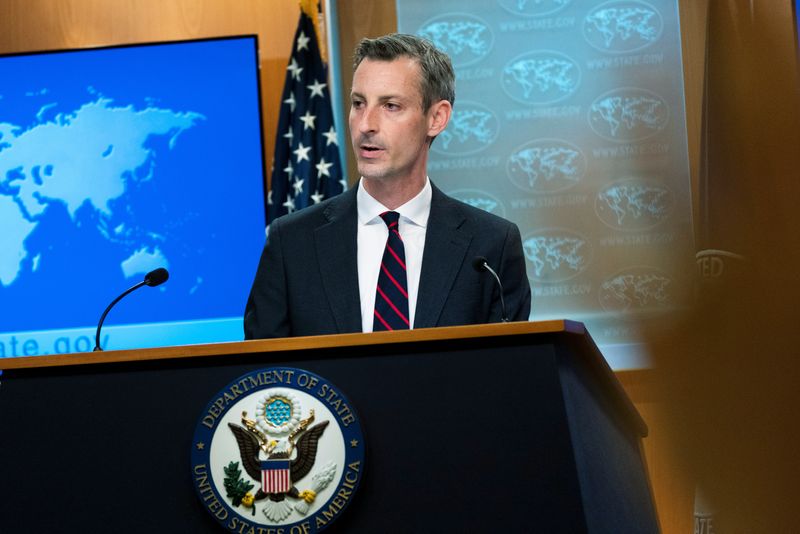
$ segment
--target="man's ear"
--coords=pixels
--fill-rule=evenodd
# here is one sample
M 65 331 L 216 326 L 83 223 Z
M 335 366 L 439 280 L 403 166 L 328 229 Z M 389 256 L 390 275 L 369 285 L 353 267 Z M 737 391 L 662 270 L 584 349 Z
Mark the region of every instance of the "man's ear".
M 428 112 L 428 136 L 432 138 L 435 137 L 445 129 L 449 121 L 452 114 L 452 106 L 450 102 L 446 100 L 441 100 L 432 104 Z

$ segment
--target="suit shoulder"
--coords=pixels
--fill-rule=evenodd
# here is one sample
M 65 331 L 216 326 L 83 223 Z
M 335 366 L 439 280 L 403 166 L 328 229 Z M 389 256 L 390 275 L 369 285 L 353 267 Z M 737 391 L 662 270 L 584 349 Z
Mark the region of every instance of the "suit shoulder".
M 282 216 L 277 218 L 272 224 L 276 224 L 283 229 L 300 228 L 306 228 L 309 226 L 317 226 L 335 218 L 336 214 L 341 212 L 347 209 L 347 192 L 332 197 L 321 202 Z

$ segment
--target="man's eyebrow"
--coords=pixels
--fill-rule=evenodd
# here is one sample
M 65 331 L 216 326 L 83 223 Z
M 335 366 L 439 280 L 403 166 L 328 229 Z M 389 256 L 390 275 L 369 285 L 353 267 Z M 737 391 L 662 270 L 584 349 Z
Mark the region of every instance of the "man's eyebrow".
M 381 102 L 385 102 L 389 100 L 394 100 L 405 101 L 409 100 L 408 98 L 398 94 L 389 94 L 385 95 L 381 95 L 377 97 L 377 100 Z M 355 92 L 351 92 L 350 97 L 351 99 L 355 98 L 366 99 L 364 95 L 358 92 L 353 91 Z

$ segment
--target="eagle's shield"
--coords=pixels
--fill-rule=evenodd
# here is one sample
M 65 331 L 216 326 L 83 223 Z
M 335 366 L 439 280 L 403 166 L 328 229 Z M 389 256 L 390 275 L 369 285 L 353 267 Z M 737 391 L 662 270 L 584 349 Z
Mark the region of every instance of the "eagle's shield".
M 290 460 L 286 459 L 277 459 L 273 460 L 261 461 L 261 472 L 262 492 L 274 494 L 287 492 L 291 489 L 292 485 L 290 473 Z

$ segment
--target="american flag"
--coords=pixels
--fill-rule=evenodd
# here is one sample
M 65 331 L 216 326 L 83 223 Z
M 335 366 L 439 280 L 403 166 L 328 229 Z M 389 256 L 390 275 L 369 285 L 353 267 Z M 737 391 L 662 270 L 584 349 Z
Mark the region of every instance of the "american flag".
M 322 60 L 313 21 L 303 5 L 297 28 L 284 86 L 271 177 L 271 185 L 267 205 L 267 224 L 280 216 L 319 202 L 343 191 L 347 183 L 343 176 L 327 78 L 327 67 Z
M 261 462 L 262 474 L 262 491 L 266 493 L 284 493 L 289 491 L 292 486 L 290 475 L 290 460 L 267 460 Z

